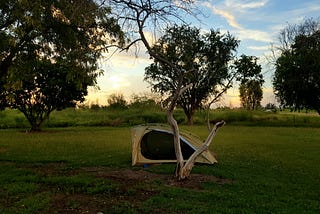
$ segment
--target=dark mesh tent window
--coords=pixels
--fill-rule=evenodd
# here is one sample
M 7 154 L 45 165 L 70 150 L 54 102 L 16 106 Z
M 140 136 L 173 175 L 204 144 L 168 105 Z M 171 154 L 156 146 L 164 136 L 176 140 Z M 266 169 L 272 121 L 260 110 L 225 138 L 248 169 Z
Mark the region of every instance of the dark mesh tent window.
M 149 159 L 156 160 L 176 160 L 176 159 L 173 140 L 173 134 L 165 131 L 157 130 L 152 130 L 144 135 L 141 142 L 141 152 L 144 157 Z M 187 159 L 193 154 L 194 150 L 187 142 L 180 138 L 181 142 L 181 146 L 182 152 L 184 159 Z

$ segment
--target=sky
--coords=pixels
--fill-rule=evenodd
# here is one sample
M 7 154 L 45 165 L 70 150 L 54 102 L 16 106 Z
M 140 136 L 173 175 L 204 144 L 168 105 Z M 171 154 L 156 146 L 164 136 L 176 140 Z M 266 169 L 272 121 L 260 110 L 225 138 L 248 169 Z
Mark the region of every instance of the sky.
M 277 44 L 279 32 L 289 24 L 300 24 L 304 19 L 311 18 L 320 18 L 320 0 L 212 0 L 210 1 L 196 1 L 198 9 L 204 14 L 200 18 L 201 22 L 190 19 L 186 21 L 199 28 L 205 31 L 212 29 L 218 29 L 222 32 L 228 32 L 241 41 L 237 51 L 238 57 L 242 54 L 257 56 L 262 67 L 262 72 L 264 76 L 265 82 L 263 86 L 263 96 L 262 105 L 269 103 L 276 104 L 276 100 L 273 94 L 272 83 L 273 68 L 270 64 L 271 48 L 271 44 Z M 150 85 L 143 80 L 145 67 L 151 64 L 152 62 L 145 53 L 145 51 L 142 47 L 138 58 L 133 51 L 118 53 L 111 56 L 112 52 L 111 50 L 100 63 L 101 67 L 104 71 L 104 75 L 98 78 L 98 84 L 99 90 L 96 88 L 89 88 L 89 92 L 85 102 L 90 105 L 93 104 L 106 105 L 109 94 L 123 94 L 128 101 L 132 95 L 142 95 L 151 93 Z M 240 103 L 238 88 L 236 84 L 233 88 L 229 89 L 220 102 L 216 104 L 216 107 L 221 106 L 238 107 Z

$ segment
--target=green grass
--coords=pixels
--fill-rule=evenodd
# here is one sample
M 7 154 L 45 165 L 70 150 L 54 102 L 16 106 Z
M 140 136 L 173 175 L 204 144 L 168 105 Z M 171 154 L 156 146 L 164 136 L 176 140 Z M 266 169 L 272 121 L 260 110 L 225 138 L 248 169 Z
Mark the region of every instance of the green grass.
M 140 124 L 151 123 L 166 123 L 166 112 L 160 109 L 148 108 L 109 109 L 108 108 L 92 109 L 83 108 L 79 109 L 70 108 L 60 111 L 55 111 L 51 114 L 49 119 L 45 124 L 44 128 L 64 127 L 95 126 L 127 127 Z M 320 127 L 320 116 L 314 112 L 302 113 L 294 113 L 286 111 L 278 112 L 252 111 L 254 112 L 237 109 L 219 109 L 210 111 L 210 120 L 212 121 L 225 120 L 229 125 L 248 126 L 299 127 Z M 11 110 L 7 109 L 4 111 L 0 111 L 0 129 L 15 128 L 21 128 L 28 130 L 30 127 L 23 114 L 16 110 Z M 195 113 L 194 122 L 197 125 L 206 125 L 206 111 L 202 110 Z M 174 115 L 179 124 L 186 124 L 186 117 L 182 109 L 177 109 Z
M 91 165 L 94 163 L 99 163 L 99 165 L 106 166 L 114 165 L 116 160 L 116 165 L 127 165 L 127 162 L 131 159 L 127 155 L 130 150 L 130 130 L 127 128 L 119 129 L 121 128 L 99 127 L 76 127 L 78 128 L 50 129 L 37 133 L 30 133 L 14 129 L 4 130 L 0 130 L 1 136 L 0 143 L 1 147 L 4 152 L 0 155 L 0 160 L 26 163 L 30 162 L 35 163 L 67 162 L 68 164 L 85 166 L 86 165 Z M 114 160 L 114 154 L 117 154 L 118 159 Z
M 217 153 L 219 163 L 214 165 L 196 165 L 192 173 L 211 175 L 232 180 L 232 183 L 224 184 L 213 182 L 206 182 L 201 185 L 203 189 L 191 189 L 172 186 L 168 185 L 159 179 L 150 183 L 129 181 L 125 183 L 121 180 L 104 177 L 99 174 L 100 170 L 104 172 L 129 169 L 140 170 L 140 167 L 131 167 L 131 154 L 130 131 L 128 127 L 85 127 L 51 128 L 41 133 L 26 133 L 18 129 L 5 129 L 0 131 L 0 213 L 61 213 L 67 210 L 59 210 L 59 204 L 55 203 L 60 198 L 68 208 L 70 212 L 77 213 L 86 212 L 80 208 L 87 207 L 95 212 L 100 211 L 107 213 L 172 213 L 320 213 L 320 166 L 320 128 L 312 128 L 237 126 L 228 125 L 220 129 L 211 146 Z M 175 166 L 171 164 L 164 164 L 151 167 L 145 170 L 157 174 L 172 174 Z M 188 130 L 205 139 L 207 133 L 206 126 L 197 126 L 191 127 L 183 126 L 183 130 Z M 92 168 L 98 172 L 91 174 Z
M 256 111 L 248 111 L 239 109 L 237 110 L 232 110 L 229 109 L 225 110 L 212 110 L 209 117 L 216 121 L 219 120 L 225 120 L 227 123 L 235 125 L 258 126 L 265 126 L 298 127 L 320 127 L 320 116 L 314 112 L 302 113 L 283 111 L 274 112 Z

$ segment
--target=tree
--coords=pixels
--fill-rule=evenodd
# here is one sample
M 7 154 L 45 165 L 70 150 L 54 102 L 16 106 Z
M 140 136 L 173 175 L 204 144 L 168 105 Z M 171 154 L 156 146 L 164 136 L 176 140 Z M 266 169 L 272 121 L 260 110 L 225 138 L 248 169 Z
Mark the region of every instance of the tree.
M 233 57 L 233 53 L 236 49 L 238 45 L 238 41 L 229 34 L 222 34 L 218 31 L 211 30 L 209 33 L 201 33 L 200 29 L 186 25 L 179 26 L 175 26 L 167 28 L 165 34 L 153 45 L 152 50 L 160 54 L 175 65 L 176 69 L 161 61 L 154 58 L 154 62 L 146 68 L 145 79 L 152 85 L 153 91 L 163 94 L 173 94 L 181 76 L 183 77 L 182 87 L 190 85 L 178 99 L 177 105 L 181 106 L 188 119 L 188 124 L 192 125 L 195 112 L 201 107 L 202 103 L 211 96 L 221 96 L 224 91 L 231 86 L 227 80 L 232 79 L 234 75 L 229 73 L 228 64 Z
M 255 80 L 250 80 L 240 85 L 239 89 L 240 95 L 241 104 L 244 109 L 251 110 L 255 110 L 259 107 L 261 106 L 261 101 L 263 96 L 263 92 L 261 87 L 261 83 L 259 81 Z
M 160 24 L 168 25 L 173 21 L 181 21 L 185 19 L 185 15 L 189 15 L 192 14 L 192 1 L 190 0 L 173 1 L 169 0 L 150 0 L 146 1 L 124 0 L 110 0 L 105 2 L 109 4 L 116 12 L 115 17 L 122 22 L 122 26 L 126 27 L 126 31 L 132 36 L 131 43 L 128 44 L 127 49 L 138 42 L 142 42 L 144 46 L 147 50 L 150 57 L 171 67 L 177 72 L 180 72 L 179 68 L 173 61 L 169 61 L 166 57 L 152 49 L 150 41 L 148 41 L 147 37 L 149 31 L 152 32 L 156 31 L 156 26 L 164 26 Z M 188 177 L 194 165 L 195 160 L 202 152 L 208 148 L 219 127 L 221 127 L 225 122 L 219 122 L 211 131 L 203 145 L 186 161 L 183 159 L 180 142 L 179 128 L 177 122 L 173 117 L 173 113 L 180 95 L 192 85 L 183 86 L 183 76 L 181 75 L 178 79 L 175 92 L 174 90 L 170 96 L 171 100 L 167 110 L 167 120 L 172 129 L 174 137 L 174 144 L 177 160 L 176 175 L 177 179 L 182 180 Z
M 96 84 L 96 78 L 99 74 L 97 61 L 103 51 L 107 50 L 108 45 L 118 40 L 120 46 L 124 41 L 124 35 L 114 19 L 110 17 L 110 8 L 99 5 L 94 0 L 82 1 L 68 1 L 46 0 L 31 1 L 25 0 L 18 1 L 14 0 L 0 2 L 0 48 L 1 52 L 0 59 L 0 89 L 1 107 L 19 108 L 30 122 L 32 130 L 39 130 L 44 121 L 53 110 L 75 105 L 77 101 L 83 101 L 87 91 L 87 87 Z
M 242 55 L 239 59 L 235 61 L 234 66 L 237 71 L 237 80 L 240 81 L 240 86 L 239 88 L 241 104 L 245 109 L 249 110 L 253 110 L 257 109 L 257 107 L 261 106 L 261 102 L 263 95 L 262 86 L 264 82 L 263 77 L 261 73 L 261 65 L 257 64 L 258 57 Z
M 108 108 L 113 109 L 119 110 L 120 109 L 126 109 L 127 107 L 127 101 L 125 99 L 123 94 L 111 94 L 107 100 L 108 106 Z
M 276 61 L 276 68 L 273 81 L 273 85 L 275 93 L 284 107 L 288 107 L 294 110 L 300 110 L 304 108 L 309 109 L 315 109 L 320 115 L 320 36 L 320 21 L 309 19 L 298 25 L 290 25 L 281 32 L 280 42 L 282 42 L 281 54 Z
M 160 110 L 162 109 L 160 104 L 156 96 L 152 96 L 152 94 L 143 94 L 141 95 L 135 94 L 134 93 L 131 97 L 131 101 L 129 107 L 131 109 L 139 109 L 140 111 L 143 110 Z
M 10 75 L 7 79 L 5 87 L 7 95 L 6 98 L 8 105 L 12 108 L 16 108 L 22 112 L 30 123 L 32 131 L 39 131 L 43 123 L 49 116 L 53 110 L 61 110 L 67 107 L 74 107 L 77 101 L 84 101 L 84 97 L 87 93 L 87 86 L 92 84 L 96 76 L 95 75 L 89 76 L 87 73 L 80 70 L 76 73 L 76 76 L 70 72 L 73 68 L 69 65 L 58 62 L 54 64 L 48 61 L 40 60 L 33 62 L 26 60 L 25 63 L 21 62 L 9 71 Z

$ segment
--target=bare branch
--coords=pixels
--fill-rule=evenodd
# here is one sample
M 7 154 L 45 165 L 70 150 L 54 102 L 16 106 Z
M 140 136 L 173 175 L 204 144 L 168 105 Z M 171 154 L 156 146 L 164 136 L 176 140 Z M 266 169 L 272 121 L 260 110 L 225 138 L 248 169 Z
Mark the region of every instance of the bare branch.
M 194 165 L 196 158 L 200 156 L 204 151 L 208 149 L 219 128 L 225 125 L 225 121 L 219 121 L 221 122 L 217 122 L 214 127 L 211 131 L 206 140 L 202 145 L 202 146 L 195 151 L 190 157 L 186 163 L 183 170 L 185 175 L 187 176 L 191 171 Z

